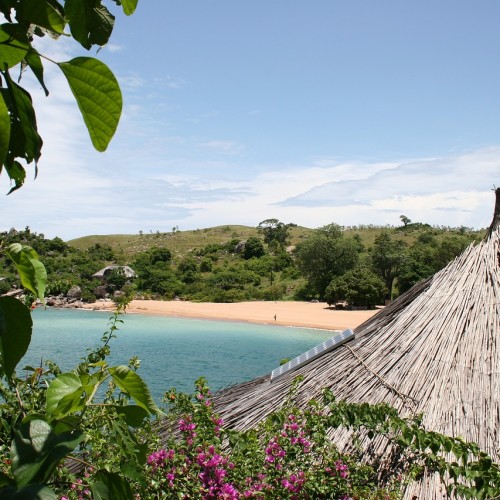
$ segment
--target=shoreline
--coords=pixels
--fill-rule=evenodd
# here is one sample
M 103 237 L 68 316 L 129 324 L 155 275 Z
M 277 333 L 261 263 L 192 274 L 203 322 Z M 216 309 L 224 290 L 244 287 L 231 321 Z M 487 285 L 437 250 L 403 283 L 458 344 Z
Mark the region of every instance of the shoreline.
M 327 330 L 343 330 L 356 327 L 377 313 L 381 309 L 365 310 L 336 310 L 329 307 L 326 303 L 290 301 L 257 301 L 230 303 L 202 303 L 181 301 L 136 300 L 131 301 L 126 309 L 127 313 L 198 319 L 252 323 Z M 111 311 L 115 309 L 113 301 L 99 301 L 94 303 L 84 305 L 83 309 L 102 311 Z

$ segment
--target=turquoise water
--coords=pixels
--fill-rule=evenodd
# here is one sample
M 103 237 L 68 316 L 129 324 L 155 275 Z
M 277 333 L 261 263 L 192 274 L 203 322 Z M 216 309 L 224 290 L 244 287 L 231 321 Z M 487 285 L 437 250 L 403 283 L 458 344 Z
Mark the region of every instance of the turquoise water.
M 225 322 L 133 314 L 125 314 L 116 338 L 111 343 L 110 364 L 126 364 L 131 357 L 137 355 L 141 361 L 140 375 L 145 379 L 157 402 L 168 388 L 175 387 L 181 391 L 192 391 L 194 382 L 200 376 L 204 376 L 213 390 L 244 381 L 269 373 L 278 366 L 281 359 L 294 357 L 334 335 L 327 331 L 241 323 Z M 64 371 L 71 370 L 86 353 L 88 348 L 97 346 L 107 327 L 110 314 L 103 312 L 76 310 L 37 309 L 33 312 L 34 330 L 31 346 L 21 364 L 40 364 L 40 360 L 50 359 L 58 363 Z

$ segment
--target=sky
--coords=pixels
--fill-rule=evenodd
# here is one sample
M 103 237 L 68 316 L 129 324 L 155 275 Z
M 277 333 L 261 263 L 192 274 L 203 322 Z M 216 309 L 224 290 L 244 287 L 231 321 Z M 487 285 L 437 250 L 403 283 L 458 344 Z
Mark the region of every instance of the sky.
M 131 234 L 195 229 L 234 224 L 253 226 L 270 217 L 314 229 L 333 222 L 346 226 L 365 224 L 401 226 L 400 216 L 437 226 L 486 228 L 492 220 L 495 188 L 500 182 L 500 1 L 421 0 L 417 2 L 353 0 L 256 0 L 249 2 L 230 0 L 164 2 L 141 0 L 135 13 L 126 18 L 111 1 L 108 5 L 117 18 L 109 45 L 89 53 L 75 44 L 45 39 L 35 42 L 38 49 L 60 63 L 81 55 L 97 56 L 111 68 L 120 84 L 125 102 L 120 125 L 106 153 L 94 151 L 77 107 L 58 67 L 45 62 L 45 79 L 51 94 L 47 98 L 34 78 L 25 72 L 21 83 L 29 88 L 36 108 L 39 130 L 44 140 L 37 179 L 30 165 L 25 186 L 10 195 L 7 175 L 0 176 L 0 210 L 4 211 L 0 230 L 29 228 L 50 238 L 58 236 L 65 240 L 93 234 Z

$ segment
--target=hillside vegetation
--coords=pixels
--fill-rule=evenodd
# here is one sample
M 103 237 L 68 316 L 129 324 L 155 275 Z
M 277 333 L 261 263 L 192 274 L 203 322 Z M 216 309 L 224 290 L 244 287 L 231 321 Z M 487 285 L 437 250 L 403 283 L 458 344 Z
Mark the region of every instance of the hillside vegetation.
M 132 257 L 137 253 L 146 251 L 153 247 L 164 246 L 168 247 L 173 254 L 181 257 L 193 250 L 214 244 L 224 244 L 230 240 L 236 239 L 240 241 L 247 240 L 250 236 L 258 237 L 259 233 L 256 227 L 236 225 L 227 225 L 209 228 L 183 231 L 177 230 L 170 232 L 155 232 L 133 235 L 93 235 L 71 240 L 66 243 L 71 246 L 80 250 L 86 250 L 96 244 L 111 246 L 115 252 L 121 253 L 126 257 Z M 314 231 L 310 229 L 296 226 L 289 229 L 290 244 L 295 245 Z
M 433 227 L 407 220 L 399 227 L 366 226 L 344 227 L 333 224 L 315 230 L 269 219 L 256 226 L 224 226 L 186 231 L 157 232 L 146 234 L 89 236 L 65 242 L 59 238 L 49 239 L 26 228 L 21 231 L 12 230 L 2 235 L 4 242 L 17 241 L 32 246 L 39 254 L 48 271 L 48 295 L 93 301 L 99 298 L 123 296 L 147 298 L 224 302 L 248 300 L 325 300 L 331 304 L 345 301 L 346 306 L 372 307 L 396 296 L 443 267 L 469 244 L 482 238 L 485 231 L 473 231 L 467 228 Z M 0 291 L 5 292 L 19 286 L 12 264 L 4 257 L 0 262 Z M 120 268 L 111 270 L 98 280 L 93 274 L 108 265 L 130 266 L 137 275 L 131 278 Z

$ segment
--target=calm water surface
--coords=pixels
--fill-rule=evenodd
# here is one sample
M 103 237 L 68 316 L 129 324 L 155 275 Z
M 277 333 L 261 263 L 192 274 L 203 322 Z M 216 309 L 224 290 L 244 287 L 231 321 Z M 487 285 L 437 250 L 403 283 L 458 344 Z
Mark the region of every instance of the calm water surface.
M 216 389 L 264 375 L 278 366 L 281 359 L 294 357 L 333 336 L 332 332 L 308 329 L 203 320 L 132 314 L 125 314 L 116 338 L 111 343 L 110 364 L 126 364 L 131 357 L 137 355 L 141 361 L 140 375 L 145 379 L 157 402 L 168 388 L 175 387 L 181 391 L 191 391 L 195 380 L 200 376 L 206 377 L 212 389 Z M 21 364 L 39 364 L 41 359 L 50 359 L 58 363 L 64 371 L 72 369 L 86 353 L 88 348 L 98 346 L 102 335 L 107 329 L 110 314 L 105 312 L 74 310 L 38 309 L 33 312 L 34 331 L 30 348 Z

